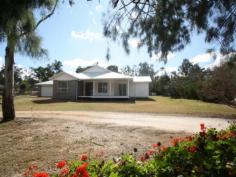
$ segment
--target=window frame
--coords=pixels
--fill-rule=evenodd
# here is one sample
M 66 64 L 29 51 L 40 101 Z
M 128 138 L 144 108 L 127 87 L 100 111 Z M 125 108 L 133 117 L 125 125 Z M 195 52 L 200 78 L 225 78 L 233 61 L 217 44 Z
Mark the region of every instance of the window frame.
M 67 93 L 69 90 L 69 85 L 68 81 L 58 81 L 58 83 L 57 92 L 62 93 Z M 66 83 L 65 86 L 66 87 L 62 87 L 61 83 Z
M 118 83 L 119 96 L 127 96 L 127 84 L 125 83 L 120 83 L 119 85 Z
M 98 91 L 97 89 L 98 93 L 108 93 L 108 86 L 107 82 L 98 82 Z

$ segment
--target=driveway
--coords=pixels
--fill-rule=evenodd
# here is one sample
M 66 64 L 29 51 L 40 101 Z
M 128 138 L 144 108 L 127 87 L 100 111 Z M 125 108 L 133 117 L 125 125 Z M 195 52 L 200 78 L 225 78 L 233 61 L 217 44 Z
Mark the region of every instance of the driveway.
M 17 117 L 32 118 L 42 118 L 59 119 L 76 120 L 76 121 L 99 124 L 112 124 L 115 126 L 124 126 L 145 127 L 149 127 L 154 128 L 159 130 L 170 131 L 184 131 L 190 133 L 199 131 L 199 124 L 204 122 L 207 127 L 213 127 L 219 129 L 226 128 L 229 124 L 230 119 L 216 118 L 208 118 L 198 117 L 200 118 L 195 117 L 173 116 L 160 115 L 144 113 L 122 113 L 106 112 L 84 111 L 19 111 L 16 113 Z

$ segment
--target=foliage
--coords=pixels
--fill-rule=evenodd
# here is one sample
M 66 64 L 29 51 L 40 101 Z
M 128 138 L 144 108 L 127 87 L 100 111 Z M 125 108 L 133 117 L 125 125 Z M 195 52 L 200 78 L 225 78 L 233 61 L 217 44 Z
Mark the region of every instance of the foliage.
M 225 130 L 218 131 L 215 129 L 206 129 L 205 125 L 201 124 L 201 131 L 192 136 L 181 138 L 175 138 L 171 140 L 172 146 L 164 146 L 160 143 L 156 143 L 143 155 L 137 160 L 133 154 L 125 155 L 116 160 L 104 161 L 100 161 L 89 159 L 88 157 L 84 158 L 85 155 L 78 160 L 68 162 L 63 160 L 55 164 L 58 169 L 57 172 L 49 175 L 49 173 L 39 171 L 37 165 L 30 165 L 24 174 L 25 176 L 44 177 L 50 176 L 55 177 L 100 177 L 104 176 L 117 177 L 128 177 L 132 176 L 141 177 L 148 177 L 185 176 L 193 177 L 202 176 L 236 176 L 236 125 L 233 124 Z M 134 149 L 134 153 L 138 150 Z
M 90 68 L 91 66 L 84 67 L 78 66 L 76 70 L 76 73 L 79 73 L 84 71 Z
M 108 11 L 105 21 L 104 30 L 105 36 L 114 40 L 121 40 L 123 44 L 125 51 L 129 53 L 129 39 L 134 38 L 140 38 L 139 47 L 147 45 L 147 50 L 150 56 L 154 54 L 162 53 L 160 59 L 166 61 L 168 53 L 183 50 L 185 46 L 191 42 L 191 35 L 193 31 L 204 34 L 205 36 L 205 42 L 212 43 L 217 43 L 222 53 L 228 53 L 234 51 L 234 46 L 236 26 L 236 18 L 235 14 L 236 10 L 236 1 L 220 0 L 211 1 L 201 0 L 197 1 L 193 0 L 177 0 L 173 1 L 159 0 L 139 0 L 133 1 L 113 0 L 112 6 L 116 9 L 113 11 Z
M 159 76 L 155 77 L 155 81 L 154 85 L 155 92 L 160 95 L 171 96 L 172 98 L 176 98 L 199 99 L 205 101 L 232 104 L 234 99 L 236 98 L 236 54 L 232 54 L 226 58 L 224 62 L 217 66 L 211 69 L 206 69 L 202 68 L 197 64 L 192 64 L 188 59 L 184 59 L 178 70 L 178 73 L 172 73 L 170 76 L 166 74 Z
M 48 81 L 50 77 L 54 76 L 53 75 L 58 73 L 62 71 L 62 66 L 63 66 L 61 62 L 62 61 L 58 61 L 56 60 L 51 64 L 49 64 L 45 67 L 40 66 L 36 68 L 31 68 L 34 74 L 35 78 L 39 81 Z
M 118 66 L 114 65 L 111 65 L 107 67 L 107 69 L 114 72 L 118 72 Z

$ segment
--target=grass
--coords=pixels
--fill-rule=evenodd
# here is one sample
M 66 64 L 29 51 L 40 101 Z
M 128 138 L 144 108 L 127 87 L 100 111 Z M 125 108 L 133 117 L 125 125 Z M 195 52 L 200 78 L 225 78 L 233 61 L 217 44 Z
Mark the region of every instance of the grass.
M 179 99 L 172 99 L 168 97 L 164 97 L 160 96 L 150 97 L 152 99 L 146 100 L 136 100 L 135 102 L 123 101 L 117 102 L 111 101 L 99 102 L 91 101 L 83 102 L 61 101 L 53 100 L 48 98 L 44 98 L 24 96 L 19 96 L 15 98 L 15 107 L 17 111 L 43 110 L 48 111 L 74 111 L 81 110 L 98 111 L 121 112 L 140 112 L 151 113 L 175 115 L 197 116 L 216 117 L 221 117 L 236 118 L 236 108 L 221 104 L 217 104 L 209 103 L 204 102 L 195 100 Z

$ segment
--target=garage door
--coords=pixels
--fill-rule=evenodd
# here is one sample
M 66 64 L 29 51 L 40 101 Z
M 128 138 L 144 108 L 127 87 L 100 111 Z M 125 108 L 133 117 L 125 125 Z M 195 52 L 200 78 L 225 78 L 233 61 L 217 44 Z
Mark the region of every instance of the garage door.
M 52 97 L 53 95 L 53 87 L 51 86 L 42 86 L 41 89 L 41 96 L 44 97 Z
M 149 83 L 135 83 L 135 97 L 145 98 L 149 97 Z

